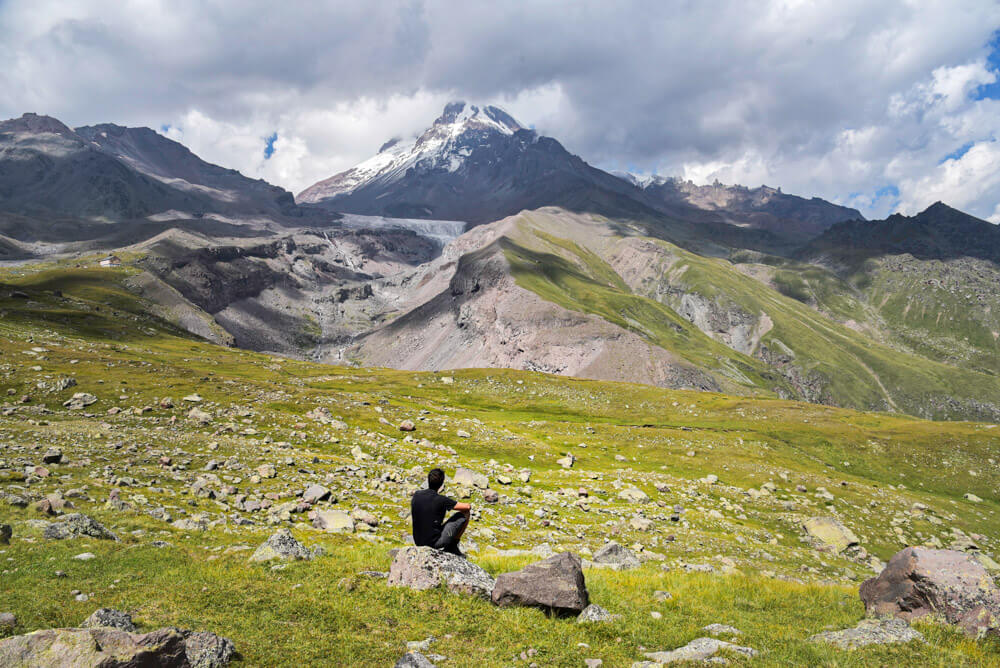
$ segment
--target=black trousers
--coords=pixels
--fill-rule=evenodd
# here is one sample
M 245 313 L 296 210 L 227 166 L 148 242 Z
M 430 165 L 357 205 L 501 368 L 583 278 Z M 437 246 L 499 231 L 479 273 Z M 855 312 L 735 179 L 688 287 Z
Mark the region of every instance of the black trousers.
M 440 549 L 453 554 L 461 554 L 458 548 L 458 537 L 460 532 L 466 525 L 468 520 L 464 514 L 460 513 L 456 513 L 443 523 L 441 535 L 433 547 Z

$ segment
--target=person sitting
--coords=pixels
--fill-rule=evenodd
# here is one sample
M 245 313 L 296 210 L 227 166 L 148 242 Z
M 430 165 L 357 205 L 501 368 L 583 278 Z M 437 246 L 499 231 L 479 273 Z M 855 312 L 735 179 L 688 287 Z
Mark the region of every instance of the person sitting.
M 411 499 L 411 512 L 413 537 L 415 545 L 432 547 L 453 554 L 465 557 L 459 549 L 459 542 L 470 520 L 471 505 L 467 503 L 460 503 L 439 493 L 444 483 L 445 475 L 441 469 L 435 468 L 428 473 L 428 487 L 415 492 Z M 445 522 L 445 515 L 452 510 L 457 511 Z

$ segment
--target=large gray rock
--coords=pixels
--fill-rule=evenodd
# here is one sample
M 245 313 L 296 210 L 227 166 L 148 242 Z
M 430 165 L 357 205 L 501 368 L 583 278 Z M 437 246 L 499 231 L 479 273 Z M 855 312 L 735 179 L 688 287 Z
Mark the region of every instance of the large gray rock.
M 827 546 L 837 552 L 842 552 L 848 548 L 859 544 L 859 539 L 850 529 L 841 523 L 838 519 L 830 517 L 814 517 L 803 521 L 803 528 L 812 539 L 820 545 Z
M 307 548 L 293 537 L 288 529 L 283 528 L 278 530 L 256 549 L 250 560 L 256 562 L 264 562 L 274 560 L 309 560 L 314 556 Z
M 489 482 L 488 477 L 484 475 L 462 467 L 458 467 L 452 480 L 456 485 L 468 487 L 474 487 L 482 489 L 488 488 Z
M 624 570 L 636 568 L 640 565 L 639 559 L 633 552 L 614 541 L 610 541 L 597 550 L 594 554 L 592 559 L 593 563 L 603 566 L 611 567 L 617 570 Z
M 491 596 L 493 603 L 501 607 L 516 606 L 538 607 L 559 614 L 578 614 L 588 606 L 589 600 L 580 558 L 574 554 L 565 552 L 527 566 L 519 571 L 501 574 L 497 580 Z
M 831 644 L 841 649 L 853 649 L 873 644 L 907 643 L 915 640 L 922 641 L 923 635 L 910 627 L 906 621 L 896 618 L 887 619 L 864 619 L 855 627 L 837 631 L 831 631 L 817 634 L 809 638 L 810 642 Z
M 91 394 L 82 392 L 80 393 L 76 393 L 68 400 L 63 403 L 63 406 L 71 410 L 80 410 L 97 402 L 98 401 L 97 397 Z
M 451 591 L 459 594 L 476 596 L 488 599 L 495 586 L 495 580 L 481 568 L 464 558 L 427 547 L 407 547 L 397 552 L 391 565 L 387 582 L 389 586 L 404 586 L 418 591 L 432 589 L 443 584 Z
M 329 489 L 319 484 L 312 484 L 303 492 L 302 501 L 313 504 L 326 499 L 330 497 L 331 493 Z
M 336 510 L 321 510 L 314 513 L 312 522 L 313 526 L 328 533 L 352 533 L 355 529 L 355 524 L 353 518 L 345 512 Z
M 132 619 L 130 614 L 109 608 L 100 608 L 90 615 L 81 625 L 82 628 L 113 628 L 131 633 L 136 632 L 136 627 Z
M 870 616 L 896 616 L 907 621 L 935 613 L 942 615 L 947 622 L 959 626 L 966 634 L 977 637 L 986 634 L 1000 635 L 1000 590 L 982 565 L 971 555 L 957 551 L 908 547 L 895 554 L 879 575 L 864 582 L 860 588 L 860 595 Z
M 190 668 L 222 668 L 228 665 L 236 652 L 233 642 L 228 639 L 209 632 L 189 632 L 185 640 L 185 655 Z
M 177 629 L 162 629 L 143 634 L 135 634 L 112 628 L 70 629 L 48 629 L 6 639 L 0 642 L 0 666 L 29 666 L 33 668 L 63 668 L 70 666 L 112 668 L 186 668 L 190 665 L 185 656 L 185 638 Z
M 117 536 L 91 517 L 77 513 L 64 515 L 60 520 L 49 525 L 44 529 L 43 534 L 44 538 L 57 540 L 87 537 L 118 541 Z
M 682 647 L 669 651 L 646 653 L 646 657 L 659 664 L 666 664 L 697 661 L 702 662 L 712 658 L 721 651 L 737 653 L 751 658 L 758 654 L 757 650 L 749 647 L 740 646 L 713 638 L 703 637 L 694 640 Z
M 419 652 L 411 651 L 404 655 L 394 664 L 394 668 L 435 668 L 435 665 L 429 659 Z

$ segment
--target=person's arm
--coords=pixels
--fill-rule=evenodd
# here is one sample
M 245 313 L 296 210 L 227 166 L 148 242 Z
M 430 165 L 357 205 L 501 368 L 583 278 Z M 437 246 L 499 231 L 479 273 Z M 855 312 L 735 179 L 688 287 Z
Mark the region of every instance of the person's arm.
M 460 512 L 468 516 L 471 510 L 471 505 L 468 503 L 460 503 L 462 502 L 454 504 L 456 505 L 453 508 L 455 511 Z

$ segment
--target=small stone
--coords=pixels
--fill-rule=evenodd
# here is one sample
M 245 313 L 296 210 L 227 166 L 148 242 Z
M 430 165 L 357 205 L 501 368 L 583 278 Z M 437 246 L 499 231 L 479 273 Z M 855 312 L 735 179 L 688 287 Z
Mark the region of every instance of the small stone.
M 483 493 L 483 497 L 485 502 L 490 503 L 497 503 L 499 500 L 499 493 L 492 489 L 486 489 Z
M 11 630 L 17 626 L 17 617 L 12 613 L 8 612 L 0 613 L 0 630 Z
M 435 665 L 425 656 L 419 652 L 407 652 L 394 664 L 394 668 L 435 668 Z
M 460 429 L 456 431 L 456 436 L 460 438 L 471 438 L 471 434 L 467 431 Z
M 596 564 L 613 567 L 617 570 L 626 570 L 636 568 L 640 566 L 639 560 L 634 553 L 614 541 L 610 541 L 597 550 L 594 555 L 592 561 Z
M 621 617 L 620 615 L 613 615 L 597 604 L 590 604 L 578 615 L 577 619 L 578 623 L 597 622 L 605 622 L 612 621 Z
M 90 615 L 81 625 L 82 628 L 113 628 L 132 633 L 136 631 L 136 627 L 132 619 L 130 614 L 109 608 L 100 608 Z
M 712 638 L 703 637 L 696 639 L 684 646 L 671 651 L 645 653 L 646 657 L 660 664 L 667 664 L 684 662 L 707 661 L 713 658 L 721 651 L 734 652 L 751 658 L 757 656 L 758 652 L 754 648 L 740 646 Z
M 400 431 L 407 432 L 411 432 L 415 431 L 415 425 L 413 421 L 408 419 L 401 422 L 398 427 Z
M 42 462 L 45 464 L 60 464 L 63 460 L 63 452 L 57 448 L 50 448 L 42 455 Z
M 727 635 L 728 636 L 737 636 L 742 634 L 737 628 L 725 624 L 713 623 L 702 628 L 702 630 L 713 636 Z
M 87 561 L 97 558 L 94 554 L 89 552 L 85 552 L 74 556 L 73 559 L 83 561 Z

